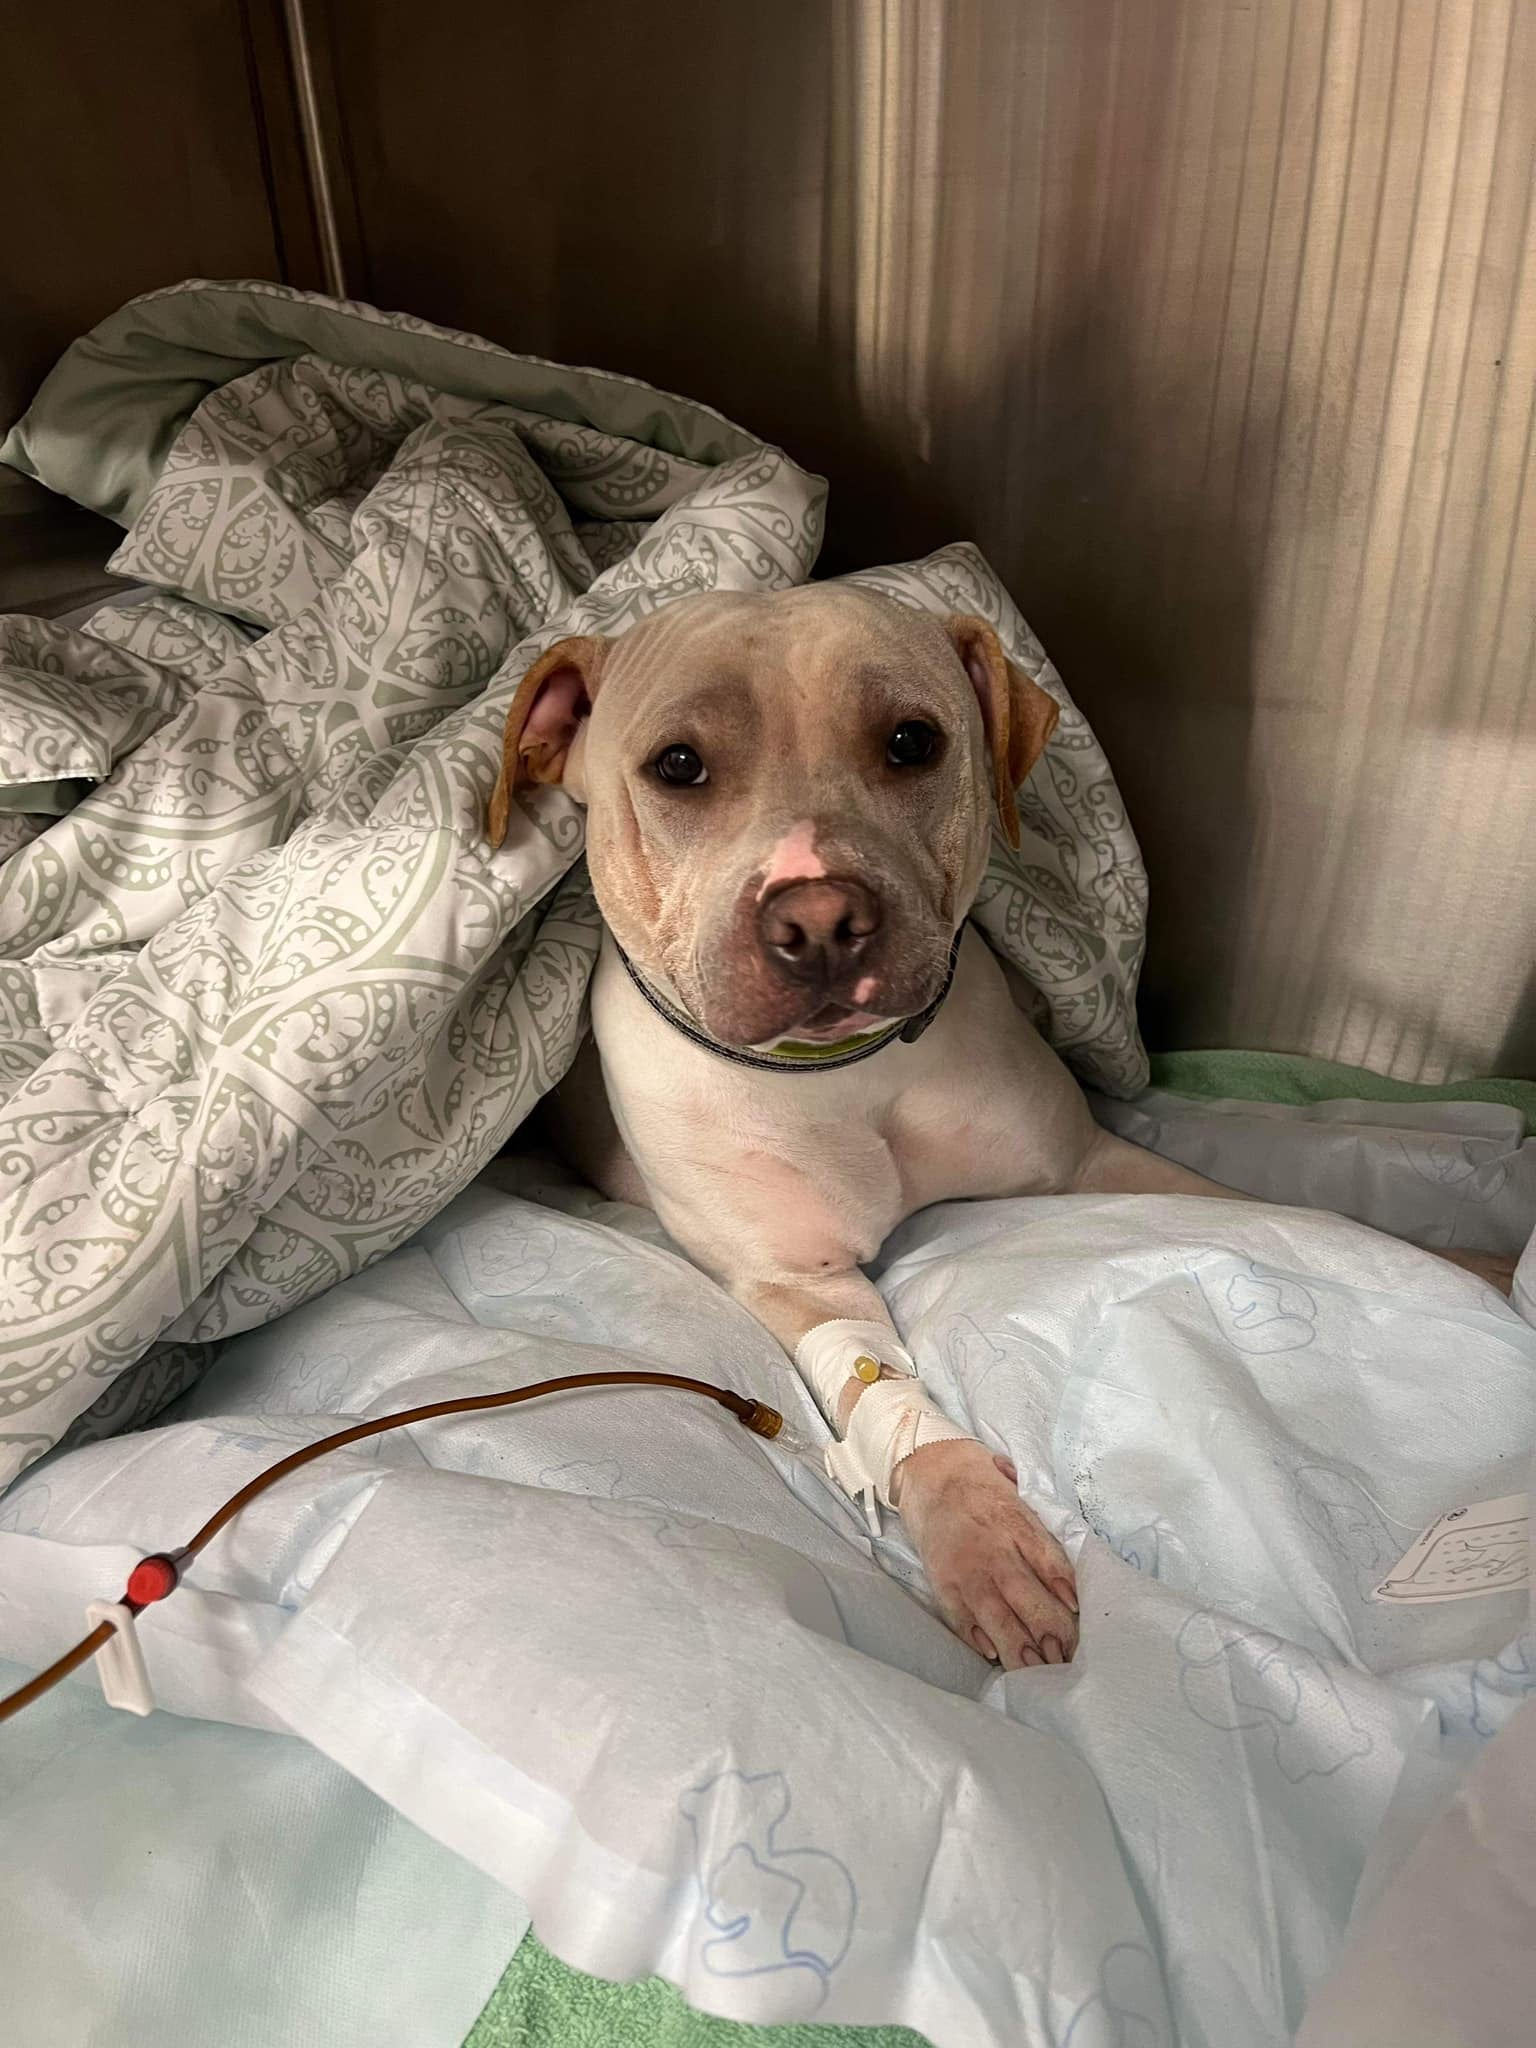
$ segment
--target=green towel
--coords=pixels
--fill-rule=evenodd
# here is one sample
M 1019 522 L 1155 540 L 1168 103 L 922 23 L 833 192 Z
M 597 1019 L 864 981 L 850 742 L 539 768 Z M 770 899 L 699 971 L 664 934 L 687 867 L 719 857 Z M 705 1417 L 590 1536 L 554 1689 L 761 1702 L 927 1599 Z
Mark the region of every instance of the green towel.
M 515 1954 L 463 2048 L 925 2048 L 923 2037 L 904 2027 L 783 2026 L 759 2027 L 699 2015 L 661 1978 L 623 1985 L 587 1977 L 556 1959 L 529 1933 Z M 1153 1085 L 1190 1097 L 1304 1104 L 1333 1099 L 1497 1102 L 1520 1109 L 1530 1127 L 1536 1120 L 1536 1081 L 1519 1079 L 1468 1081 L 1432 1086 L 1392 1081 L 1365 1070 L 1296 1055 L 1216 1050 L 1153 1055 Z
M 633 1984 L 615 1984 L 586 1976 L 557 1959 L 530 1933 L 524 1938 L 463 2048 L 927 2048 L 923 2037 L 903 2026 L 856 2028 L 837 2025 L 792 2024 L 780 2027 L 759 2027 L 702 2015 L 688 2007 L 677 1990 L 656 1976 Z
M 1507 1105 L 1522 1111 L 1529 1129 L 1536 1120 L 1536 1079 L 1480 1079 L 1430 1085 L 1389 1080 L 1368 1070 L 1299 1055 L 1231 1050 L 1155 1053 L 1151 1061 L 1153 1085 L 1178 1094 L 1206 1099 L 1237 1099 L 1290 1104 L 1307 1104 L 1339 1098 L 1405 1102 L 1478 1101 Z

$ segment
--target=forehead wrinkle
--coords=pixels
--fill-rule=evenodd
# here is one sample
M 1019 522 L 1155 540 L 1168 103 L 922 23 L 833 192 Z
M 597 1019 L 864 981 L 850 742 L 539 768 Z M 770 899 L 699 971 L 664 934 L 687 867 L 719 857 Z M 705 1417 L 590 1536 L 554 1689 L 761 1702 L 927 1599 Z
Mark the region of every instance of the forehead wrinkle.
M 755 727 L 759 721 L 759 704 L 741 674 L 721 674 L 677 694 L 667 693 L 665 707 L 666 720 L 681 723 L 693 718 L 727 720 L 733 726 Z M 641 690 L 633 703 L 633 716 L 637 719 L 654 716 L 653 692 Z
M 687 677 L 728 671 L 734 701 L 724 709 L 793 773 L 832 769 L 854 736 L 854 722 L 950 708 L 934 656 L 946 643 L 937 622 L 853 587 L 810 586 L 777 593 L 706 592 L 661 609 L 620 637 L 610 676 L 624 705 L 626 723 L 652 709 L 657 691 L 667 694 L 669 715 L 715 712 L 713 687 L 689 688 Z
M 620 634 L 617 645 L 627 660 L 632 659 L 645 667 L 677 660 L 691 645 L 717 635 L 738 638 L 748 629 L 752 601 L 734 593 L 705 593 L 664 607 Z
M 693 713 L 718 710 L 737 718 L 752 713 L 752 696 L 738 651 L 723 649 L 715 659 L 703 652 L 708 640 L 718 636 L 702 631 L 703 621 L 682 632 L 652 632 L 648 625 L 620 639 L 607 676 L 612 716 L 620 716 L 626 729 L 656 712 L 659 698 L 669 716 L 680 720 Z M 723 698 L 734 700 L 718 706 L 714 700 Z

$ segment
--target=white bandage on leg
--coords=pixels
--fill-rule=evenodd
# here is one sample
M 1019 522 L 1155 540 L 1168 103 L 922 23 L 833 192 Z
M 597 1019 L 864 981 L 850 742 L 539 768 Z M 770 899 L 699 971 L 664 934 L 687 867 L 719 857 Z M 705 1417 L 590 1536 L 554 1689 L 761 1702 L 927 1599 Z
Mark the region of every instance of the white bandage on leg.
M 971 1434 L 945 1418 L 919 1382 L 914 1360 L 885 1323 L 851 1320 L 829 1320 L 810 1329 L 797 1346 L 794 1360 L 835 1428 L 839 1398 L 851 1377 L 869 1381 L 854 1406 L 846 1438 L 828 1446 L 824 1458 L 828 1473 L 850 1497 L 861 1499 L 872 1527 L 878 1529 L 873 1502 L 891 1507 L 890 1488 L 897 1466 L 915 1450 L 931 1442 L 971 1439 Z M 882 1365 L 902 1377 L 880 1379 Z
M 871 1360 L 877 1368 L 883 1365 L 915 1379 L 915 1361 L 896 1338 L 888 1323 L 850 1319 L 830 1320 L 815 1326 L 801 1339 L 794 1356 L 797 1369 L 810 1384 L 825 1414 L 836 1428 L 838 1399 L 850 1378 L 877 1379 L 880 1375 L 867 1369 Z
M 918 1380 L 903 1378 L 875 1383 L 859 1396 L 853 1410 L 846 1439 L 828 1445 L 825 1455 L 826 1470 L 850 1497 L 862 1499 L 868 1513 L 871 1493 L 885 1507 L 893 1507 L 890 1489 L 897 1467 L 914 1451 L 932 1442 L 972 1440 L 970 1432 L 954 1424 L 941 1412 Z

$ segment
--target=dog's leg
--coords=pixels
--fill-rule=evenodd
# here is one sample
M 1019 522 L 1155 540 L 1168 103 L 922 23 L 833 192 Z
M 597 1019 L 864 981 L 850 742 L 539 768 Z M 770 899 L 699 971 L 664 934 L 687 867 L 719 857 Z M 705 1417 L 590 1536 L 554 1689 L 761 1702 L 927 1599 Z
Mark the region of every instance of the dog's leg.
M 1422 1246 L 1444 1261 L 1471 1273 L 1492 1287 L 1506 1299 L 1512 1298 L 1515 1273 L 1519 1260 L 1517 1255 L 1505 1255 Z
M 1075 1193 L 1185 1194 L 1246 1201 L 1254 1198 L 1208 1179 L 1149 1150 L 1097 1127 L 1069 1187 Z
M 944 1618 L 964 1642 L 1010 1669 L 1070 1659 L 1078 1638 L 1072 1569 L 1066 1555 L 1019 1496 L 1016 1469 L 973 1438 L 926 1444 L 901 1461 L 892 1480 L 891 1497 L 909 1530 Z M 847 1319 L 883 1323 L 897 1339 L 885 1305 L 872 1284 L 856 1268 L 798 1278 L 730 1281 L 732 1293 L 794 1354 L 805 1334 L 822 1322 Z M 867 1384 L 851 1375 L 839 1392 L 833 1426 L 844 1434 Z
M 536 1107 L 537 1127 L 559 1155 L 608 1200 L 652 1208 L 652 1197 L 627 1151 L 609 1103 L 602 1067 L 595 1041 L 587 1039 L 563 1081 Z
M 1257 1198 L 1205 1178 L 1142 1147 L 1102 1130 L 1097 1131 L 1071 1184 L 1071 1192 L 1087 1193 L 1185 1194 L 1251 1202 Z M 1511 1297 L 1516 1258 L 1422 1245 L 1418 1246 L 1447 1263 L 1474 1274 L 1507 1298 Z

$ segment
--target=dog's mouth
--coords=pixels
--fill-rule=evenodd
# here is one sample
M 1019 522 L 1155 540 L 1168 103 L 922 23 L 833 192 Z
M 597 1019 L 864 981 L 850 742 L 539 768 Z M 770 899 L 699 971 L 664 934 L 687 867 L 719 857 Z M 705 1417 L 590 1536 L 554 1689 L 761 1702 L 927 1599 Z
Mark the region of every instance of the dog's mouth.
M 846 1039 L 865 1035 L 890 1023 L 890 1018 L 829 1001 L 798 1024 L 780 1033 L 769 1043 L 802 1042 L 820 1045 L 834 1044 Z
M 698 949 L 677 974 L 661 978 L 661 985 L 704 1032 L 718 1042 L 744 1051 L 793 1053 L 797 1046 L 823 1053 L 848 1041 L 868 1039 L 924 1013 L 946 987 L 951 942 L 936 931 L 906 928 L 917 920 L 890 920 L 895 928 L 854 960 L 832 962 L 830 973 L 793 976 L 757 942 L 756 931 L 728 930 L 714 944 Z

